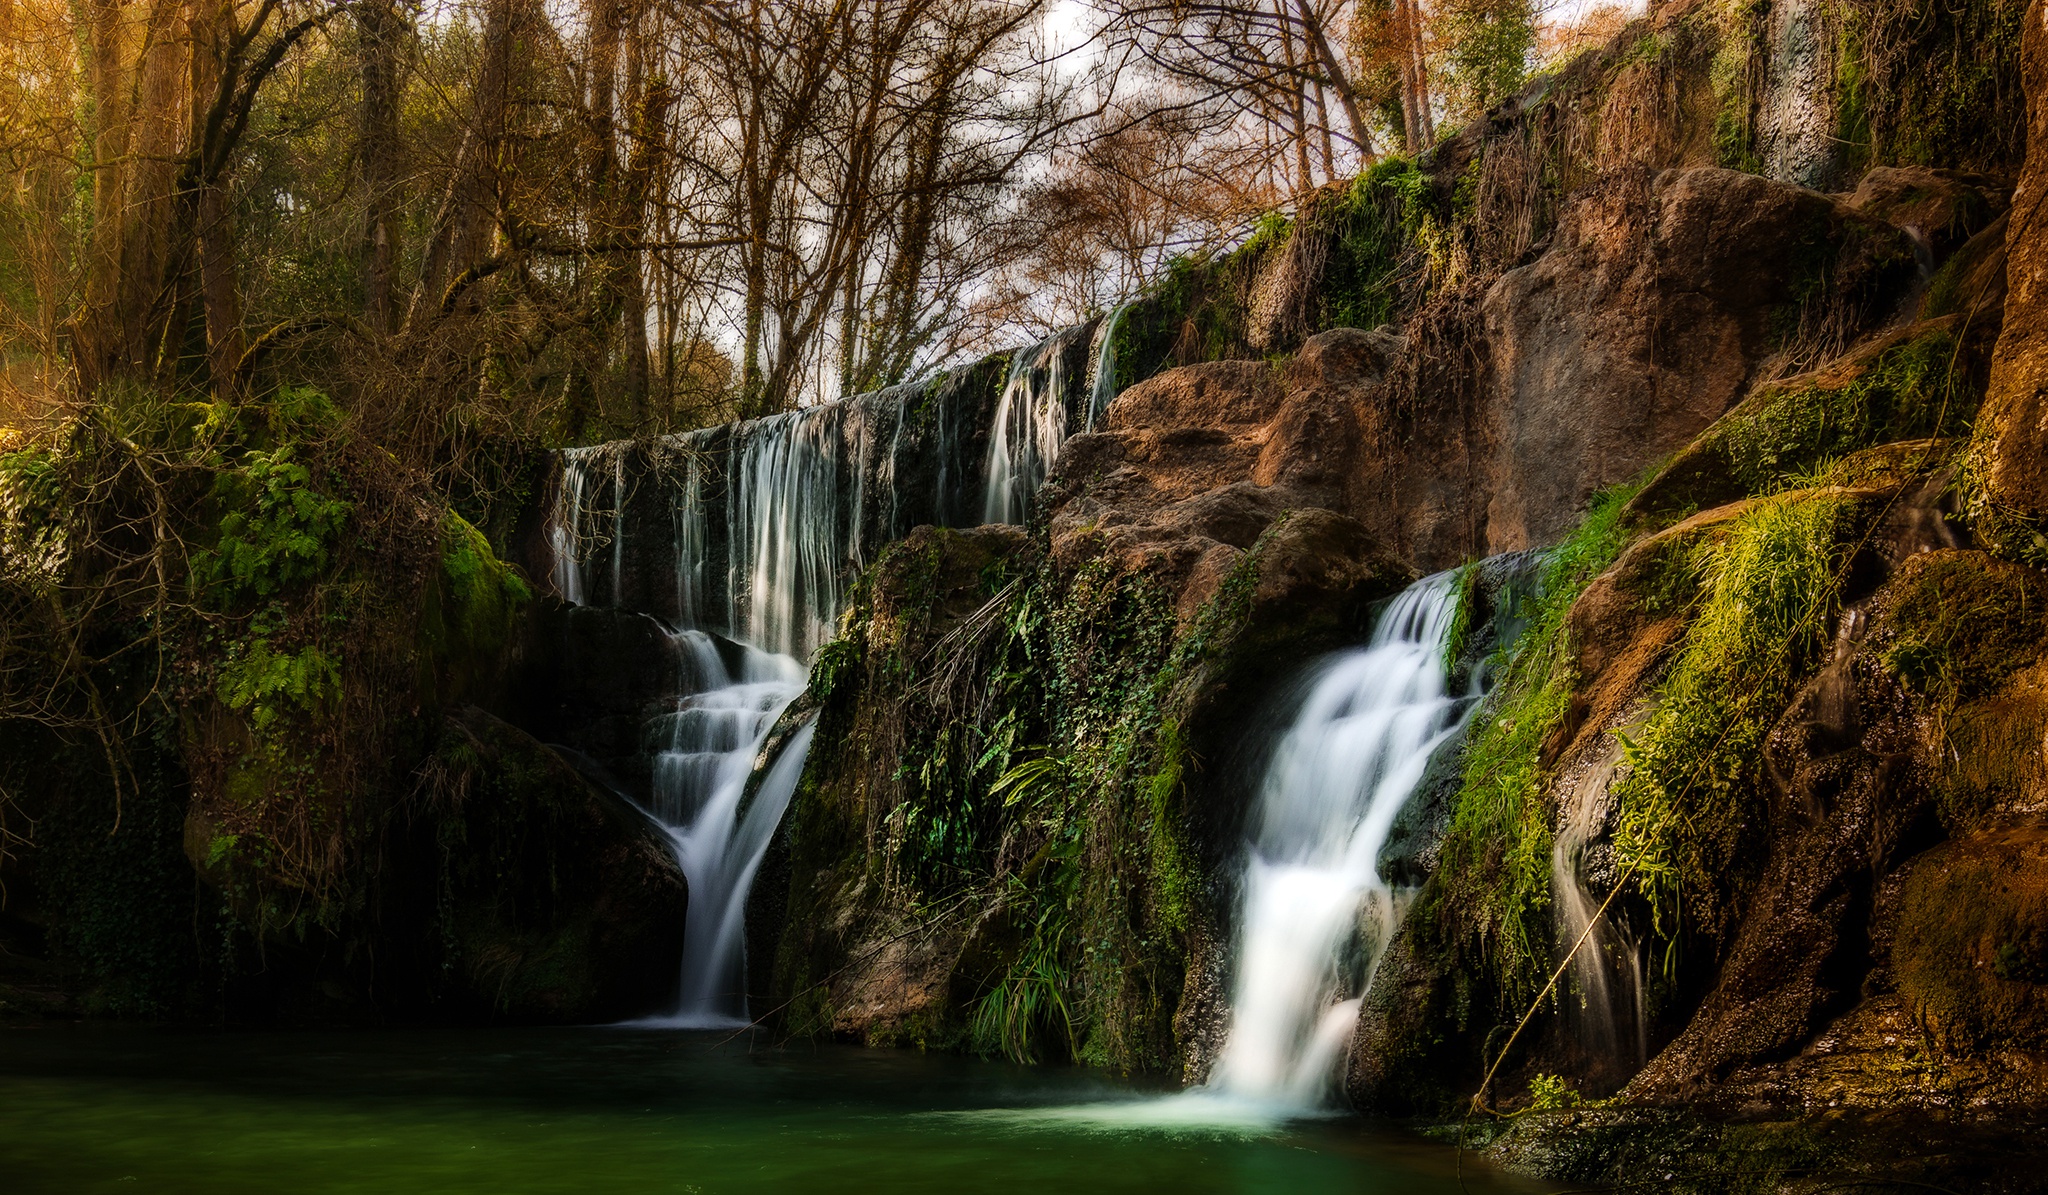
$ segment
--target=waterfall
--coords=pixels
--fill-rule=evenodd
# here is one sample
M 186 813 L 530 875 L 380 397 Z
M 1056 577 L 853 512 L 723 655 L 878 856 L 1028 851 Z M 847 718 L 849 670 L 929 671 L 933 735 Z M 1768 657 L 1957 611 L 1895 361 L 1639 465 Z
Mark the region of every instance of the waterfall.
M 807 722 L 778 754 L 750 804 L 744 802 L 756 758 L 776 720 L 804 686 L 803 670 L 792 658 L 742 647 L 738 674 L 733 676 L 712 637 L 693 629 L 674 636 L 696 690 L 678 698 L 674 711 L 653 728 L 662 746 L 654 761 L 652 814 L 663 824 L 689 885 L 679 997 L 673 1012 L 637 1023 L 682 1028 L 728 1027 L 747 1024 L 744 930 L 745 903 L 753 879 L 805 763 L 812 728 Z
M 1396 897 L 1379 875 L 1377 859 L 1398 812 L 1415 790 L 1433 753 L 1461 730 L 1477 696 L 1446 693 L 1445 642 L 1458 599 L 1452 573 L 1421 580 L 1398 596 L 1385 612 L 1367 646 L 1329 658 L 1315 671 L 1263 776 L 1248 832 L 1227 1037 L 1204 1092 L 1282 1110 L 1311 1110 L 1326 1101 L 1372 968 L 1397 925 Z
M 646 807 L 668 835 L 690 887 L 680 991 L 676 1007 L 642 1024 L 691 1027 L 746 1023 L 744 909 L 752 882 L 804 767 L 811 726 L 794 729 L 772 759 L 761 758 L 772 730 L 805 683 L 807 662 L 835 631 L 847 587 L 881 545 L 919 524 L 951 525 L 954 515 L 984 507 L 996 521 L 1021 521 L 1058 451 L 1069 423 L 1068 349 L 1093 329 L 1086 324 L 1013 355 L 999 395 L 977 367 L 779 415 L 664 437 L 660 441 L 567 449 L 546 530 L 556 592 L 567 601 L 657 614 L 673 629 L 669 638 L 680 658 L 678 692 L 647 722 L 641 758 L 652 763 Z M 665 551 L 673 563 L 673 587 L 647 584 Z M 665 498 L 668 523 L 653 534 L 639 524 Z M 592 568 L 599 550 L 609 551 L 608 570 Z M 1113 360 L 1106 394 L 1115 394 Z
M 832 634 L 845 576 L 863 563 L 858 519 L 847 517 L 860 506 L 858 489 L 872 445 L 858 407 L 837 404 L 759 420 L 735 429 L 728 476 L 729 610 L 726 624 L 732 636 L 777 654 L 804 659 Z M 841 504 L 843 488 L 852 490 L 850 503 Z
M 547 536 L 553 560 L 553 582 L 558 593 L 572 604 L 584 604 L 586 600 L 582 561 L 588 539 L 585 525 L 591 518 L 591 474 L 599 447 L 570 448 L 562 452 L 562 475 L 556 500 L 547 523 Z
M 1096 431 L 1108 407 L 1118 395 L 1117 376 L 1119 367 L 1115 344 L 1115 330 L 1130 304 L 1122 304 L 1113 309 L 1098 327 L 1088 382 L 1089 403 L 1084 428 L 1088 432 Z
M 1023 524 L 1029 517 L 1033 498 L 1049 472 L 1067 435 L 1065 336 L 1057 336 L 1015 354 L 999 403 L 991 435 L 982 523 Z

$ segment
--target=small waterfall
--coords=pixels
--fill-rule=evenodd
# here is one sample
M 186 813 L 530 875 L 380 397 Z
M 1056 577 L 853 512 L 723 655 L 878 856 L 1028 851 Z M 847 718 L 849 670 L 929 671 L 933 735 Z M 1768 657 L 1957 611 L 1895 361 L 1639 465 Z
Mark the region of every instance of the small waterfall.
M 1395 895 L 1379 875 L 1377 859 L 1396 816 L 1418 785 L 1433 753 L 1461 730 L 1477 698 L 1446 693 L 1445 641 L 1458 600 L 1453 573 L 1421 580 L 1398 596 L 1381 618 L 1369 645 L 1331 658 L 1318 668 L 1267 768 L 1252 816 L 1238 925 L 1236 969 L 1226 1041 L 1203 1092 L 1279 1110 L 1304 1112 L 1325 1103 L 1371 972 L 1399 919 Z
M 1083 431 L 1094 432 L 1098 428 L 1105 413 L 1118 394 L 1117 380 L 1119 367 L 1115 343 L 1116 328 L 1130 304 L 1122 304 L 1113 309 L 1098 327 L 1088 382 L 1089 402 Z
M 557 592 L 567 601 L 581 605 L 587 601 L 583 573 L 584 546 L 588 541 L 587 523 L 591 520 L 591 476 L 599 447 L 568 448 L 562 452 L 562 474 L 559 491 L 547 524 L 547 537 L 553 560 L 553 582 Z
M 1048 474 L 1068 433 L 1065 335 L 1053 337 L 1015 355 L 997 409 L 990 442 L 982 523 L 1023 524 L 1029 517 L 1034 496 Z
M 700 631 L 684 631 L 674 637 L 698 691 L 678 698 L 674 712 L 653 727 L 661 747 L 654 760 L 653 813 L 667 831 L 690 887 L 680 991 L 674 1011 L 639 1023 L 684 1028 L 729 1027 L 749 1023 L 745 991 L 744 912 L 750 885 L 802 770 L 810 739 L 810 723 L 797 731 L 776 758 L 750 804 L 743 803 L 757 757 L 776 720 L 804 686 L 804 671 L 793 659 L 742 647 L 738 676 L 731 674 L 712 637 Z
M 1606 820 L 1609 788 L 1622 758 L 1620 740 L 1609 735 L 1600 757 L 1576 779 L 1553 845 L 1551 881 L 1560 954 L 1586 936 L 1586 942 L 1571 958 L 1569 987 L 1560 994 L 1569 1036 L 1599 1064 L 1633 1073 L 1647 1058 L 1641 953 L 1622 926 L 1611 917 L 1594 924 L 1603 897 L 1594 891 L 1587 876 L 1590 849 Z

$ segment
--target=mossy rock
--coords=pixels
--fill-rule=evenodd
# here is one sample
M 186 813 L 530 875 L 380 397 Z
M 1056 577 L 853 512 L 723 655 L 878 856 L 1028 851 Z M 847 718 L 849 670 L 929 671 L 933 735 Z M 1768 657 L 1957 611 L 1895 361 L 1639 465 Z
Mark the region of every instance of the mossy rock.
M 1820 371 L 1761 386 L 1729 411 L 1657 474 L 1630 503 L 1631 514 L 1664 522 L 1744 497 L 1822 483 L 1840 458 L 1880 444 L 1966 434 L 1982 399 L 1989 346 L 1996 325 L 1958 315 L 1925 321 L 1877 337 Z
M 2039 657 L 2048 644 L 2048 575 L 1977 551 L 1943 550 L 1913 555 L 1903 563 L 1874 602 L 1873 644 L 1886 666 L 1913 690 L 1950 707 L 1997 691 L 2013 673 Z
M 1988 830 L 1939 846 L 1915 860 L 1902 898 L 1892 960 L 1899 989 L 1923 1027 L 1950 1050 L 1984 1047 L 2048 1048 L 2048 827 L 2026 825 Z
M 1963 245 L 1934 273 L 1922 301 L 1921 318 L 1928 319 L 1975 313 L 1994 325 L 1999 322 L 2006 293 L 2006 243 L 2009 215 L 2003 214 Z
M 672 994 L 678 978 L 687 895 L 685 880 L 661 832 L 639 810 L 588 783 L 560 757 L 523 732 L 472 706 L 451 713 L 422 776 L 414 831 L 413 884 L 399 891 L 405 906 L 384 910 L 387 922 L 431 929 L 445 980 L 438 1001 L 482 1016 L 525 1021 L 590 1021 L 648 1012 Z M 429 868 L 438 876 L 430 895 L 417 884 Z
M 425 587 L 419 612 L 420 690 L 444 703 L 482 700 L 489 704 L 503 678 L 505 650 L 533 593 L 517 570 L 498 558 L 481 532 L 452 511 L 443 518 L 441 567 Z
M 1941 782 L 1942 809 L 1947 822 L 1966 826 L 2012 814 L 2048 812 L 2048 759 L 2044 759 L 2043 744 L 2048 742 L 2048 658 L 2018 672 L 1996 693 L 1963 705 L 1943 720 L 1949 765 Z

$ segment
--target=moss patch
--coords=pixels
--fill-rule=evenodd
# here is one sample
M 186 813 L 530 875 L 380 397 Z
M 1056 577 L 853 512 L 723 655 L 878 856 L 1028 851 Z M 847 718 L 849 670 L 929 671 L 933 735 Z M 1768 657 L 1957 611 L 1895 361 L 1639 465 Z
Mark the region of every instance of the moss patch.
M 1919 1021 L 1942 1043 L 1957 1050 L 1994 1042 L 2037 1048 L 2048 1045 L 2048 831 L 2035 826 L 1986 831 L 1942 846 L 1916 860 L 1904 894 L 1893 961 L 1899 987 Z
M 1852 503 L 1830 490 L 1764 499 L 1736 518 L 1724 540 L 1701 546 L 1693 560 L 1704 596 L 1679 655 L 1657 690 L 1658 706 L 1638 736 L 1623 742 L 1627 770 L 1610 789 L 1616 804 L 1615 856 L 1650 904 L 1655 932 L 1674 949 L 1665 959 L 1672 966 L 1683 929 L 1721 939 L 1728 933 L 1759 856 L 1751 847 L 1762 822 L 1755 798 L 1761 787 L 1761 750 L 1769 729 L 1826 644 L 1841 585 L 1841 530 Z

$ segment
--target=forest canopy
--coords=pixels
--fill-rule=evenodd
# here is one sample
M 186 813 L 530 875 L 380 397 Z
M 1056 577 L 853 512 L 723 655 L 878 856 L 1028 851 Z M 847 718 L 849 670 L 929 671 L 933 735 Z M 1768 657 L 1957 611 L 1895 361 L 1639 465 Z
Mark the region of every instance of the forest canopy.
M 1159 277 L 1170 260 L 1243 237 L 1256 217 L 1391 153 L 1417 153 L 1448 127 L 1510 94 L 1537 59 L 1569 48 L 1524 0 L 1228 0 L 1207 4 L 1025 0 L 592 0 L 548 7 L 525 0 L 91 0 L 0 3 L 0 354 L 0 426 L 45 426 L 112 385 L 228 399 L 316 381 L 374 443 L 429 468 L 448 462 L 454 440 L 506 433 L 525 442 L 568 443 L 699 426 L 870 389 L 1105 309 Z

